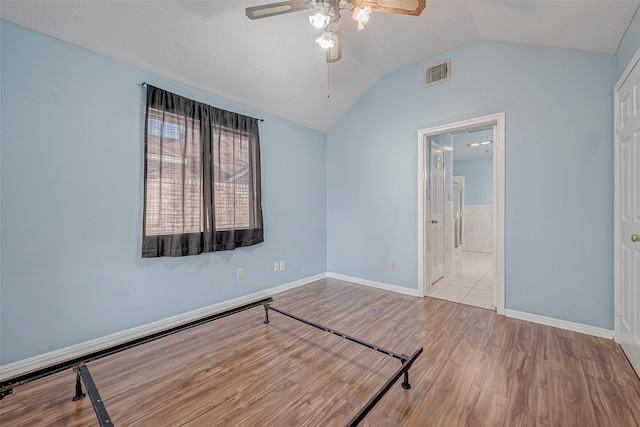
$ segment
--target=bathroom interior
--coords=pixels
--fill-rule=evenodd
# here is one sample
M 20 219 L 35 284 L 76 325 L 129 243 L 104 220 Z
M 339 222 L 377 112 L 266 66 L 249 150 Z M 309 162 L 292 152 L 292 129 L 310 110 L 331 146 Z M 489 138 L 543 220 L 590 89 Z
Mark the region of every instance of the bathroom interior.
M 434 277 L 426 293 L 428 296 L 493 310 L 493 264 L 494 224 L 493 165 L 493 126 L 481 126 L 430 136 L 429 140 L 443 149 L 445 166 L 443 231 L 444 237 L 439 244 L 443 244 L 444 264 L 442 277 Z

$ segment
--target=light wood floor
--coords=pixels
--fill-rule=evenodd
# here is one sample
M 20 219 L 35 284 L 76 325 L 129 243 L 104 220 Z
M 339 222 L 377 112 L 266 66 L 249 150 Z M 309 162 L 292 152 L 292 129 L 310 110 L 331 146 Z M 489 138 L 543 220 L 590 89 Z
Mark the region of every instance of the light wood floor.
M 410 370 L 411 390 L 403 390 L 398 382 L 360 425 L 372 426 L 637 426 L 640 420 L 640 382 L 617 344 L 611 341 L 503 317 L 488 310 L 436 299 L 411 297 L 328 279 L 275 295 L 274 306 L 398 352 L 410 354 L 422 345 L 425 350 Z M 115 426 L 343 426 L 400 365 L 399 361 L 272 312 L 270 325 L 263 325 L 264 310 L 258 307 L 88 364 Z M 0 426 L 89 426 L 98 425 L 89 398 L 73 403 L 75 375 L 70 370 L 17 388 L 0 403 Z

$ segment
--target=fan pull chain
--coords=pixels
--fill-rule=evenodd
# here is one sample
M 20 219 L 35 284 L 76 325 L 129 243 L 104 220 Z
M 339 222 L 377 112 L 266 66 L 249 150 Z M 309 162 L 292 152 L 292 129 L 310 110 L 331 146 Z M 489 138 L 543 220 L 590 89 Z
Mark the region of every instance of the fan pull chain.
M 330 65 L 331 64 L 327 63 L 327 98 L 330 98 L 331 94 L 330 89 Z

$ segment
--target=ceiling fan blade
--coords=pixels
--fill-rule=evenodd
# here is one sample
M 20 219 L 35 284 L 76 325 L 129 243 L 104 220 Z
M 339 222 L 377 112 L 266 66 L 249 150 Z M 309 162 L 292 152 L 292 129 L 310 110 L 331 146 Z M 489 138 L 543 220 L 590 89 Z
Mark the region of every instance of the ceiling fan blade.
M 352 0 L 351 2 L 354 7 L 358 6 L 362 8 L 366 6 L 370 6 L 372 11 L 409 15 L 416 16 L 420 15 L 426 6 L 426 0 Z
M 332 35 L 331 37 L 334 42 L 334 47 L 327 49 L 326 56 L 326 63 L 334 63 L 340 60 L 342 56 L 341 41 L 341 19 L 337 19 L 334 23 L 330 24 L 327 28 L 327 30 L 330 30 Z
M 285 1 L 246 8 L 246 15 L 251 19 L 257 19 L 279 15 L 304 10 L 308 8 L 310 1 L 308 0 L 288 0 L 290 1 Z

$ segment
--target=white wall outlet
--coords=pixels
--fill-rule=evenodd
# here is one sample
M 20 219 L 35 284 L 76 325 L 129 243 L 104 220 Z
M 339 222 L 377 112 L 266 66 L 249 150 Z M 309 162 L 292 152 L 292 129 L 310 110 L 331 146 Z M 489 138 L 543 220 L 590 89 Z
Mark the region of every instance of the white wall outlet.
M 390 263 L 390 267 L 392 270 L 396 270 L 396 261 L 394 260 L 393 259 Z
M 285 260 L 281 260 L 279 263 L 279 267 L 281 271 L 285 270 L 286 267 Z
M 280 270 L 280 263 L 277 261 L 275 261 L 274 264 L 274 271 L 276 271 L 276 272 Z
M 239 280 L 243 278 L 243 270 L 242 268 L 238 268 L 237 271 L 237 279 Z

